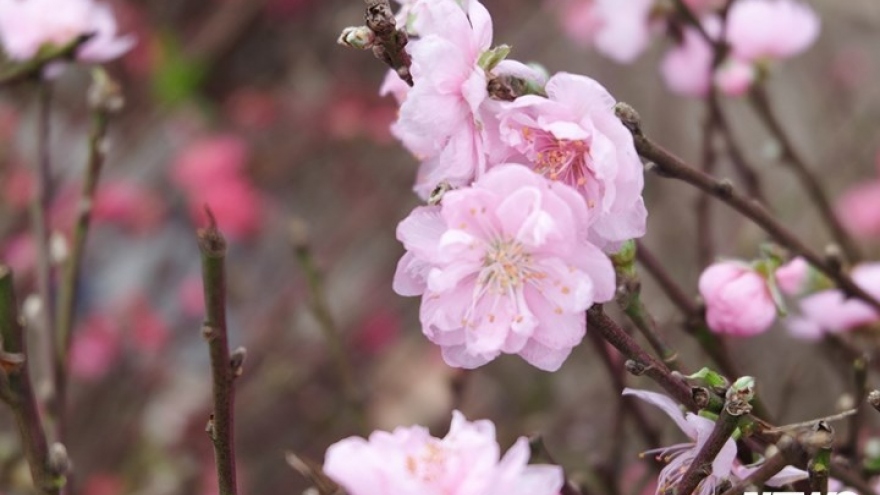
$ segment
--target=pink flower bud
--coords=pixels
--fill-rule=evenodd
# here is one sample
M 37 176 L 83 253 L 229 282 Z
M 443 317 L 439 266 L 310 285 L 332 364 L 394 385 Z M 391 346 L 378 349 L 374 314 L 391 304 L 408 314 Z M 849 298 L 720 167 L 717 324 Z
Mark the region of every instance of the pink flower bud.
M 717 333 L 739 336 L 752 336 L 766 331 L 773 323 L 777 314 L 777 308 L 764 277 L 742 262 L 726 261 L 713 264 L 704 271 L 699 280 L 699 290 L 706 304 L 706 321 L 711 330 Z

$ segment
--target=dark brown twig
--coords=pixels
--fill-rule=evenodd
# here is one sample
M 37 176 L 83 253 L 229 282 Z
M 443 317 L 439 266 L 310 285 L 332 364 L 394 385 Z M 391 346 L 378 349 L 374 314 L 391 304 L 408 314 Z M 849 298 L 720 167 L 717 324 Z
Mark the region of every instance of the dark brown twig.
M 806 453 L 797 441 L 789 436 L 783 436 L 777 444 L 779 451 L 774 455 L 768 458 L 761 466 L 745 479 L 736 484 L 721 494 L 724 495 L 740 495 L 745 492 L 748 487 L 753 486 L 761 486 L 767 481 L 782 470 L 789 465 L 796 465 L 801 464 L 806 457 Z
M 677 486 L 668 488 L 663 494 L 667 495 L 690 495 L 711 472 L 713 461 L 730 438 L 737 426 L 740 416 L 732 414 L 729 407 L 725 407 L 716 421 L 715 426 L 709 436 L 688 467 Z
M 836 215 L 829 199 L 819 179 L 796 149 L 772 108 L 765 88 L 760 85 L 755 85 L 750 92 L 750 100 L 755 111 L 779 143 L 782 149 L 782 162 L 786 163 L 801 183 L 811 201 L 817 208 L 821 217 L 828 227 L 833 237 L 842 250 L 850 263 L 855 263 L 861 260 L 861 254 L 857 246 Z
M 398 29 L 389 0 L 364 0 L 367 5 L 365 17 L 366 25 L 374 34 L 376 39 L 372 47 L 374 55 L 396 71 L 399 77 L 409 85 L 413 86 L 413 79 L 410 71 L 411 61 L 409 54 L 405 49 L 408 39 L 405 29 Z
M 64 440 L 64 411 L 67 399 L 67 363 L 75 317 L 75 307 L 77 296 L 77 289 L 97 185 L 106 154 L 106 145 L 105 140 L 110 112 L 114 112 L 121 107 L 122 101 L 119 86 L 102 71 L 96 71 L 94 77 L 93 84 L 90 90 L 90 103 L 92 107 L 92 120 L 89 138 L 89 152 L 69 255 L 65 262 L 63 278 L 59 292 L 57 330 L 55 348 L 54 376 L 56 392 L 53 402 L 53 415 L 57 423 L 58 437 Z
M 28 355 L 25 336 L 18 314 L 16 297 L 14 292 L 12 272 L 6 266 L 0 266 L 0 340 L 4 354 L 17 357 L 18 365 L 14 366 L 4 365 L 0 372 L 4 399 L 12 409 L 20 435 L 22 447 L 29 466 L 35 488 L 41 495 L 58 495 L 65 481 L 65 462 L 59 462 L 51 456 L 40 412 L 31 381 L 27 359 Z
M 229 350 L 226 319 L 226 275 L 225 268 L 226 242 L 217 228 L 212 214 L 206 207 L 210 221 L 209 227 L 198 230 L 197 237 L 201 254 L 206 317 L 202 331 L 209 345 L 213 382 L 212 392 L 213 398 L 213 411 L 207 430 L 213 442 L 219 485 L 220 495 L 233 495 L 237 494 L 234 442 L 234 380 L 240 372 L 240 366 L 235 368 Z
M 663 177 L 679 179 L 708 193 L 727 204 L 760 226 L 779 243 L 801 256 L 835 282 L 838 287 L 849 297 L 857 297 L 876 309 L 880 311 L 880 302 L 854 283 L 852 279 L 835 265 L 807 246 L 793 233 L 757 202 L 742 195 L 727 181 L 715 179 L 689 166 L 679 158 L 652 141 L 642 133 L 640 120 L 635 110 L 625 104 L 618 103 L 616 110 L 623 123 L 632 131 L 636 148 L 639 154 L 652 162 L 657 172 Z

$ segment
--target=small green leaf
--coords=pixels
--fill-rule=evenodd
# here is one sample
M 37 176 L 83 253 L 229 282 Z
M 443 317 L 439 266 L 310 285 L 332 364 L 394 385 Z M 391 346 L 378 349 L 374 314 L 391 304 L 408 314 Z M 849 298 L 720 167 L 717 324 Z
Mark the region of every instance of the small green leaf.
M 481 54 L 478 60 L 478 66 L 484 69 L 485 72 L 489 72 L 508 56 L 511 50 L 511 46 L 502 44 L 486 51 Z

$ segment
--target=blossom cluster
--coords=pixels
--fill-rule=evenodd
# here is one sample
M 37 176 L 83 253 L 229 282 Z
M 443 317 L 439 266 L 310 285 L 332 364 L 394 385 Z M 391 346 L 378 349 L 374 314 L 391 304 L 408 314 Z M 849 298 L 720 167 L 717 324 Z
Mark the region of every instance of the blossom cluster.
M 744 94 L 769 71 L 773 63 L 800 54 L 814 43 L 820 31 L 820 19 L 809 6 L 799 0 L 740 0 L 731 4 L 729 10 L 724 11 L 726 2 L 715 0 L 688 0 L 684 2 L 700 26 L 687 24 L 692 19 L 683 19 L 680 11 L 655 0 L 555 0 L 553 5 L 560 14 L 563 26 L 572 39 L 583 44 L 591 44 L 602 54 L 620 63 L 631 63 L 648 47 L 652 34 L 676 33 L 675 45 L 665 54 L 661 63 L 661 73 L 670 91 L 689 96 L 705 96 L 713 84 L 725 94 L 736 96 Z
M 797 257 L 780 266 L 772 260 L 762 260 L 750 263 L 742 260 L 724 260 L 710 266 L 701 275 L 699 285 L 700 293 L 706 305 L 706 320 L 710 329 L 717 333 L 738 336 L 753 336 L 767 331 L 780 315 L 786 316 L 784 322 L 793 336 L 808 340 L 817 340 L 828 334 L 871 328 L 880 323 L 880 314 L 864 301 L 848 297 L 801 257 Z M 880 262 L 865 262 L 852 267 L 850 275 L 854 282 L 873 297 L 880 297 Z M 795 314 L 787 314 L 784 298 L 793 299 L 798 310 Z
M 415 37 L 407 47 L 412 59 L 413 87 L 408 87 L 392 71 L 381 91 L 394 95 L 400 103 L 399 116 L 391 131 L 421 161 L 414 190 L 431 204 L 417 208 L 399 225 L 397 234 L 407 251 L 398 266 L 393 288 L 402 295 L 422 297 L 420 317 L 425 336 L 442 347 L 444 360 L 454 367 L 475 368 L 504 353 L 518 354 L 538 368 L 556 371 L 585 334 L 585 311 L 593 304 L 610 300 L 616 288 L 613 267 L 606 253 L 615 251 L 624 241 L 644 235 L 647 214 L 642 198 L 643 170 L 630 133 L 613 114 L 615 100 L 598 82 L 584 76 L 560 72 L 548 78 L 540 69 L 507 58 L 509 47 L 492 47 L 493 26 L 488 12 L 478 1 L 422 0 L 405 4 L 407 28 Z

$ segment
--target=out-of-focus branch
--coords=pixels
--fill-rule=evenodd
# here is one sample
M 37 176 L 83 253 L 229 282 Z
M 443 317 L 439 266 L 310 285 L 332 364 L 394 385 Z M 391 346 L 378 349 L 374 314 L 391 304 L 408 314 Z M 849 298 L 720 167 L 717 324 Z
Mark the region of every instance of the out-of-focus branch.
M 345 398 L 351 409 L 360 428 L 366 430 L 362 399 L 354 380 L 354 376 L 342 338 L 328 306 L 324 289 L 322 277 L 315 263 L 309 241 L 306 224 L 297 220 L 292 223 L 290 229 L 290 238 L 296 259 L 305 276 L 309 291 L 309 305 L 323 333 L 336 367 Z
M 96 189 L 106 153 L 105 138 L 110 114 L 121 109 L 122 99 L 119 86 L 103 70 L 97 69 L 93 74 L 93 82 L 89 92 L 89 100 L 92 111 L 92 120 L 89 138 L 89 149 L 88 158 L 69 255 L 67 259 L 59 295 L 57 339 L 55 346 L 54 366 L 56 395 L 53 402 L 55 418 L 58 424 L 59 438 L 64 438 L 64 413 L 67 391 L 67 363 L 75 317 L 75 308 L 78 282 L 80 275 L 85 244 L 89 228 Z
M 779 243 L 801 256 L 835 282 L 838 287 L 848 296 L 861 299 L 874 308 L 880 311 L 880 302 L 854 283 L 852 279 L 842 271 L 838 263 L 831 262 L 808 247 L 793 233 L 757 202 L 742 195 L 727 181 L 717 179 L 689 166 L 679 158 L 652 141 L 642 133 L 640 119 L 634 108 L 619 102 L 615 110 L 624 124 L 633 134 L 636 149 L 640 155 L 651 161 L 656 172 L 664 177 L 677 179 L 690 184 L 724 202 L 760 226 Z
M 61 445 L 57 444 L 50 450 L 44 428 L 41 415 L 34 392 L 28 368 L 26 338 L 19 318 L 13 284 L 13 276 L 8 267 L 0 266 L 0 352 L 0 389 L 2 398 L 12 409 L 20 436 L 22 447 L 29 466 L 35 488 L 42 495 L 58 495 L 64 483 L 68 464 L 66 453 Z
M 93 34 L 81 35 L 64 45 L 50 48 L 42 51 L 34 57 L 24 62 L 14 64 L 0 72 L 0 86 L 11 85 L 30 80 L 38 80 L 41 76 L 44 68 L 48 65 L 57 62 L 61 62 L 68 61 L 74 58 L 79 47 L 85 43 L 95 35 Z
M 225 266 L 226 242 L 216 225 L 213 215 L 206 208 L 210 221 L 209 227 L 198 230 L 197 237 L 201 255 L 206 317 L 202 330 L 203 334 L 209 345 L 213 382 L 213 413 L 208 424 L 207 430 L 213 442 L 219 485 L 219 495 L 233 495 L 237 494 L 235 453 L 234 444 L 234 381 L 241 372 L 244 355 L 244 350 L 240 347 L 232 357 L 229 351 L 226 317 L 226 277 Z
M 861 260 L 861 254 L 855 242 L 845 229 L 836 215 L 829 199 L 819 179 L 796 149 L 771 106 L 768 96 L 764 87 L 756 84 L 749 93 L 751 103 L 755 111 L 781 146 L 783 163 L 787 164 L 801 183 L 811 201 L 817 208 L 823 220 L 829 228 L 834 239 L 840 246 L 849 262 L 855 263 Z

